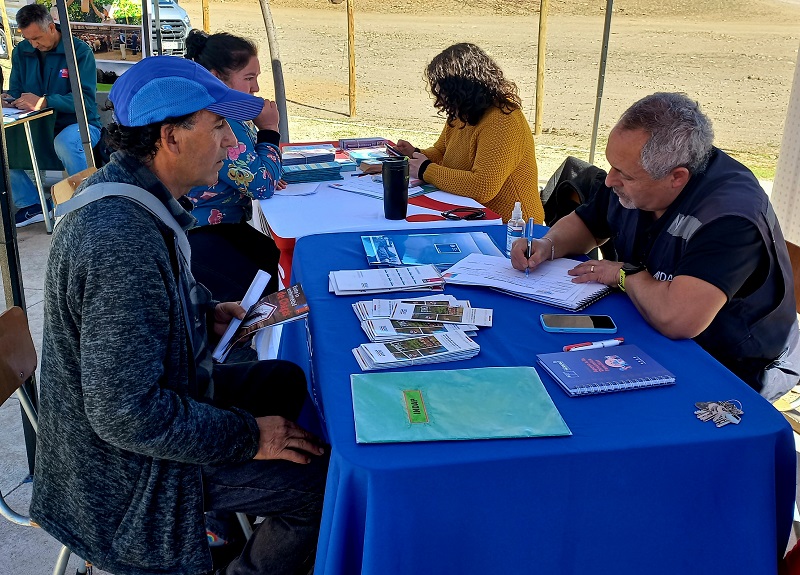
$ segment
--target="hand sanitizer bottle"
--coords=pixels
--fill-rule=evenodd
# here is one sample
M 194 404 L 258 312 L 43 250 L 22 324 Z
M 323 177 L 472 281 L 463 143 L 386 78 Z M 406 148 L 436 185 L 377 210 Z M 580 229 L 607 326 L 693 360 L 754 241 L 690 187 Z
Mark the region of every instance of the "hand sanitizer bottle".
M 508 222 L 507 227 L 507 237 L 506 254 L 510 257 L 512 245 L 517 239 L 522 237 L 525 226 L 525 221 L 523 220 L 520 202 L 516 202 L 512 214 L 511 218 Z

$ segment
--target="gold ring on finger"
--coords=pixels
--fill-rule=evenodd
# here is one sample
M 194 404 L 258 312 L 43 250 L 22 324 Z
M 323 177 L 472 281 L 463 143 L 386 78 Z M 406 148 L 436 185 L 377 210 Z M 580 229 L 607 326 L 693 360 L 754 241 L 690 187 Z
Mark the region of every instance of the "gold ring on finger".
M 594 273 L 595 267 L 593 264 L 590 269 L 590 273 Z

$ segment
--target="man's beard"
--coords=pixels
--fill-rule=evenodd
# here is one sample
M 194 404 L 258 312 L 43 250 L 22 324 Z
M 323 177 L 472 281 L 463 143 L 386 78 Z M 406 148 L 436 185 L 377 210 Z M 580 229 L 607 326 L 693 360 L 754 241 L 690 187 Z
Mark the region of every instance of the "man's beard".
M 617 187 L 611 188 L 617 196 L 621 205 L 627 209 L 637 209 L 632 200 L 625 195 L 618 191 Z

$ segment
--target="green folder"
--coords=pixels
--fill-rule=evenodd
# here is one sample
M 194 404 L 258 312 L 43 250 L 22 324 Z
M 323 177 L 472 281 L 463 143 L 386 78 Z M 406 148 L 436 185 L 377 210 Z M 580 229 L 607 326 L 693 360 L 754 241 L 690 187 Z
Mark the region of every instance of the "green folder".
M 352 374 L 351 381 L 357 443 L 435 441 L 572 435 L 533 367 L 491 367 L 471 369 Z

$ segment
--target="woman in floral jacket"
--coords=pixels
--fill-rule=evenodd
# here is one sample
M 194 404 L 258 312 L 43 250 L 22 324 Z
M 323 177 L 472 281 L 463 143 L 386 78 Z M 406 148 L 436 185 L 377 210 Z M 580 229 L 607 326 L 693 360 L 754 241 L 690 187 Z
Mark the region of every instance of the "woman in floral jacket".
M 195 205 L 191 213 L 197 220 L 197 226 L 188 232 L 192 251 L 192 272 L 196 279 L 211 291 L 215 299 L 222 301 L 239 301 L 243 296 L 259 268 L 272 275 L 267 288 L 269 292 L 277 290 L 279 251 L 273 240 L 246 223 L 252 216 L 252 199 L 270 199 L 276 187 L 281 188 L 281 159 L 279 150 L 278 113 L 275 103 L 265 99 L 264 111 L 252 121 L 228 121 L 237 139 L 237 146 L 229 148 L 227 160 L 223 162 L 217 183 L 212 186 L 192 189 L 187 198 Z M 260 67 L 255 44 L 249 40 L 225 32 L 209 35 L 199 30 L 192 30 L 187 38 L 186 56 L 209 70 L 231 88 L 252 94 L 259 90 L 258 79 Z

